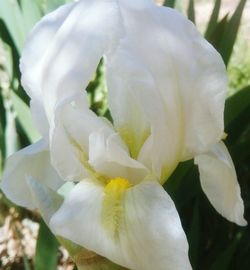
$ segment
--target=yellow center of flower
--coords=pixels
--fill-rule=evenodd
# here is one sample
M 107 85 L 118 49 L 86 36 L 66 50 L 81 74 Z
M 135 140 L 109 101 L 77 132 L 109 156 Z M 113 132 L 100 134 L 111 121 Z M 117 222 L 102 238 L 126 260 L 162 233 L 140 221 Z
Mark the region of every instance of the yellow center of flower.
M 123 178 L 116 178 L 110 180 L 104 189 L 104 193 L 105 193 L 102 205 L 102 225 L 112 238 L 116 239 L 119 237 L 119 233 L 122 229 L 123 220 L 124 216 L 124 205 L 123 200 L 126 190 L 132 187 L 131 183 L 127 180 Z

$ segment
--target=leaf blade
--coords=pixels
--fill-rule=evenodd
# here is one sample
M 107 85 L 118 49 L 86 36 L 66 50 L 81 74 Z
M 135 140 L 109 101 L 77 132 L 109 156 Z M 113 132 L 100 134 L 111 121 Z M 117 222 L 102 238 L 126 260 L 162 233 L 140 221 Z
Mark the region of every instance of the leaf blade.
M 237 36 L 240 25 L 241 20 L 243 11 L 246 3 L 246 0 L 241 0 L 238 5 L 234 13 L 228 23 L 223 34 L 220 44 L 219 50 L 226 65 L 227 65 L 230 59 L 233 49 Z
M 210 36 L 214 30 L 218 22 L 218 19 L 221 6 L 221 0 L 215 0 L 215 2 L 213 10 L 209 20 L 207 28 L 205 34 L 205 38 L 209 39 Z
M 43 269 L 50 270 L 55 270 L 57 265 L 57 261 L 58 253 L 57 255 L 58 249 L 58 243 L 55 237 L 50 231 L 47 226 L 43 221 L 41 221 L 40 226 L 39 232 L 36 249 L 35 260 L 35 270 L 45 270 Z

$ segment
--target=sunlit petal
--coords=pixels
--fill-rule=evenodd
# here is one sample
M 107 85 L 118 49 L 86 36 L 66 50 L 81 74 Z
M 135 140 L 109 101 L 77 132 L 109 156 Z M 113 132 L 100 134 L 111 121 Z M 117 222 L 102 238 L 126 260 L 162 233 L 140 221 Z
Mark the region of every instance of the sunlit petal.
M 32 195 L 26 181 L 27 177 L 31 176 L 43 183 L 53 190 L 58 189 L 63 183 L 50 163 L 50 158 L 46 139 L 44 139 L 32 145 L 25 148 L 14 154 L 8 159 L 2 179 L 1 187 L 7 197 L 17 204 L 26 207 L 31 208 L 35 208 L 33 201 Z
M 229 220 L 238 224 L 242 226 L 246 225 L 247 223 L 243 216 L 244 212 L 244 207 L 236 174 L 233 162 L 227 149 L 224 144 L 221 142 L 212 147 L 210 151 L 196 157 L 194 162 L 198 165 L 200 174 L 201 185 L 203 189 L 209 200 L 218 212 L 223 216 Z
M 89 145 L 90 149 L 89 156 L 89 162 L 97 172 L 99 172 L 109 177 L 110 178 L 114 178 L 118 176 L 129 179 L 134 183 L 137 183 L 143 180 L 149 172 L 149 171 L 144 165 L 130 157 L 128 151 L 126 147 L 117 134 L 112 134 L 106 137 L 103 130 L 98 130 L 92 133 L 89 139 Z
M 61 205 L 63 201 L 63 197 L 58 194 L 57 193 L 57 192 L 51 189 L 40 181 L 38 181 L 34 178 L 32 176 L 28 176 L 26 180 L 30 190 L 34 203 L 34 208 L 38 209 L 41 215 L 47 224 L 49 224 L 49 222 L 54 213 L 58 210 Z
M 45 109 L 47 115 L 50 121 L 56 107 L 67 100 L 73 99 L 77 95 L 85 88 L 92 77 L 103 54 L 112 50 L 119 40 L 122 32 L 119 9 L 116 1 L 102 0 L 83 0 L 62 7 L 50 14 L 44 17 L 36 26 L 32 32 L 26 44 L 21 62 L 22 80 L 25 88 L 33 99 L 41 100 Z
M 53 216 L 50 224 L 56 233 L 73 241 L 119 264 L 134 270 L 150 270 L 154 269 L 163 270 L 191 269 L 188 257 L 188 244 L 175 207 L 170 197 L 157 182 L 145 182 L 126 190 L 118 205 L 114 208 L 106 209 L 107 213 L 110 211 L 109 215 L 103 217 L 102 213 L 104 202 L 110 194 L 104 192 L 104 188 L 89 181 L 80 182 L 73 190 L 57 213 Z M 105 226 L 105 218 L 115 221 L 115 225 L 110 224 L 110 228 Z M 114 236 L 113 229 L 118 230 Z

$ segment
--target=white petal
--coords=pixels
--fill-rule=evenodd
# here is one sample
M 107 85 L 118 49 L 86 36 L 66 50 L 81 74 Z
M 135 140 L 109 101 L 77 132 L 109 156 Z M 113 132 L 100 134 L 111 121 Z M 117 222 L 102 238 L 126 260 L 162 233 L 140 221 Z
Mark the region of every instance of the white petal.
M 224 128 L 224 105 L 227 92 L 227 80 L 226 69 L 222 59 L 218 52 L 205 40 L 192 23 L 174 9 L 162 8 L 159 13 L 155 14 L 155 19 L 162 23 L 162 27 L 167 29 L 166 40 L 163 39 L 164 44 L 168 44 L 166 49 L 169 54 L 167 58 L 170 59 L 168 69 L 172 63 L 172 73 L 168 73 L 174 80 L 172 83 L 179 92 L 181 99 L 183 114 L 183 120 L 185 139 L 185 146 L 183 154 L 183 159 L 194 156 L 197 153 L 206 151 L 213 144 L 220 140 L 223 134 Z
M 27 183 L 30 189 L 31 194 L 34 201 L 34 207 L 38 209 L 41 215 L 45 222 L 49 225 L 49 222 L 54 213 L 58 210 L 61 205 L 63 201 L 63 197 L 59 195 L 54 191 L 40 181 L 38 181 L 32 177 L 30 176 L 28 177 L 27 178 Z
M 180 158 L 182 149 L 182 145 L 180 141 L 182 136 L 180 128 L 181 121 L 179 121 L 178 114 L 179 106 L 173 100 L 167 110 L 161 96 L 158 92 L 154 79 L 148 68 L 138 56 L 132 52 L 127 53 L 126 49 L 121 49 L 108 61 L 108 67 L 109 104 L 116 129 L 127 144 L 132 155 L 142 162 L 156 174 L 161 179 L 162 168 L 166 169 L 163 177 L 167 177 L 175 167 Z
M 22 80 L 24 85 L 31 97 L 42 101 L 47 115 L 50 121 L 53 116 L 55 108 L 67 100 L 70 101 L 85 88 L 93 75 L 102 55 L 112 50 L 117 44 L 122 33 L 119 9 L 116 1 L 104 0 L 82 0 L 69 5 L 65 5 L 54 12 L 44 17 L 36 26 L 30 36 L 25 47 L 21 63 L 21 67 L 23 76 Z
M 244 207 L 240 192 L 240 188 L 238 183 L 236 174 L 233 162 L 227 149 L 225 145 L 221 142 L 213 146 L 209 152 L 200 155 L 195 158 L 195 162 L 199 168 L 201 184 L 203 190 L 211 203 L 219 213 L 230 221 L 234 222 L 242 226 L 247 225 L 247 223 L 243 216 L 244 212 Z
M 148 8 L 153 5 L 154 2 L 151 0 L 136 0 L 138 1 L 131 0 L 119 0 L 119 4 L 120 3 L 128 7 L 129 8 L 137 9 L 141 9 Z
M 74 7 L 74 4 L 69 4 L 63 6 L 52 12 L 46 16 L 34 27 L 25 44 L 20 61 L 20 68 L 22 75 L 21 79 L 23 87 L 31 98 L 31 104 L 32 115 L 34 120 L 34 124 L 43 135 L 48 133 L 48 122 L 42 100 L 43 100 L 42 94 L 40 75 L 41 77 L 41 62 L 48 50 L 50 41 L 52 40 L 61 26 L 61 22 L 63 22 Z
M 52 163 L 59 173 L 65 180 L 74 181 L 80 180 L 87 176 L 90 168 L 88 161 L 89 157 L 89 137 L 92 132 L 101 129 L 108 135 L 114 133 L 113 129 L 102 119 L 96 116 L 87 106 L 83 101 L 80 105 L 76 103 L 68 104 L 61 107 L 57 112 L 57 117 L 55 120 L 55 126 L 51 128 L 51 153 Z
M 32 117 L 33 123 L 34 125 L 43 136 L 47 136 L 49 132 L 49 125 L 44 108 L 40 100 L 33 99 L 32 98 L 30 102 L 30 106 Z
M 188 244 L 177 212 L 173 202 L 169 196 L 157 182 L 145 182 L 126 191 L 121 206 L 123 207 L 122 218 L 116 222 L 119 224 L 119 237 L 115 238 L 111 237 L 106 229 L 102 226 L 101 219 L 102 204 L 104 197 L 103 187 L 95 184 L 89 181 L 85 181 L 78 184 L 73 190 L 62 206 L 52 218 L 50 224 L 56 233 L 77 243 L 90 250 L 94 251 L 116 263 L 133 270 L 150 270 L 154 269 L 161 270 L 178 270 L 191 269 L 188 257 Z
M 32 195 L 26 181 L 27 177 L 31 176 L 48 186 L 50 188 L 54 190 L 58 189 L 63 183 L 50 163 L 50 157 L 47 143 L 46 139 L 43 139 L 38 142 L 32 145 L 25 148 L 14 154 L 8 159 L 3 175 L 2 180 L 1 187 L 3 191 L 8 198 L 15 203 L 24 207 L 34 208 L 35 207 L 33 203 Z
M 52 163 L 63 179 L 71 181 L 78 181 L 97 172 L 102 174 L 111 178 L 118 176 L 130 179 L 135 178 L 139 181 L 143 179 L 148 171 L 142 164 L 130 158 L 128 151 L 126 146 L 113 129 L 110 123 L 97 116 L 85 106 L 81 104 L 72 103 L 64 106 L 57 111 L 58 118 L 56 122 L 56 127 L 52 130 L 51 149 Z
M 151 135 L 139 154 L 139 159 L 146 165 L 150 164 L 157 175 L 160 168 L 164 167 L 163 176 L 167 177 L 175 167 L 178 160 L 192 157 L 196 153 L 206 150 L 212 144 L 220 139 L 223 133 L 223 113 L 227 84 L 226 72 L 222 59 L 212 46 L 200 35 L 194 25 L 175 10 L 152 5 L 139 9 L 125 3 L 127 1 L 121 1 L 120 5 L 126 33 L 126 37 L 121 40 L 119 48 L 109 57 L 107 57 L 109 96 L 109 102 L 113 118 L 118 131 L 124 126 L 129 128 L 137 136 L 137 140 L 142 141 L 143 135 L 149 128 Z M 133 117 L 136 112 L 137 117 Z
M 105 175 L 111 178 L 115 178 L 118 176 L 129 180 L 134 183 L 142 181 L 149 172 L 147 168 L 144 165 L 130 157 L 127 149 L 117 134 L 114 133 L 108 136 L 102 131 L 104 130 L 99 130 L 90 134 L 89 143 L 89 163 L 93 166 L 96 171 Z

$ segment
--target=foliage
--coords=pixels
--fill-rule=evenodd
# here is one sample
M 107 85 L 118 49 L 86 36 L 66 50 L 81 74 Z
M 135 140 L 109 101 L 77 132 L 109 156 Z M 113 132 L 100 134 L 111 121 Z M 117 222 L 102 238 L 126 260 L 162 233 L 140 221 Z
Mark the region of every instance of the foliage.
M 250 264 L 250 259 L 248 255 L 250 251 L 250 233 L 248 229 L 238 227 L 226 221 L 216 213 L 202 192 L 198 179 L 198 172 L 192 161 L 181 163 L 166 184 L 166 189 L 175 201 L 182 220 L 183 226 L 187 234 L 190 245 L 190 258 L 194 269 L 228 270 L 239 269 L 243 270 L 248 268 Z M 0 53 L 5 56 L 0 59 L 0 174 L 8 155 L 38 139 L 39 135 L 33 125 L 29 108 L 29 99 L 20 85 L 19 59 L 21 51 L 28 33 L 37 21 L 45 14 L 59 5 L 70 1 L 60 0 L 0 0 Z M 245 62 L 236 72 L 230 65 L 231 86 L 239 91 L 227 100 L 225 111 L 225 130 L 228 135 L 226 142 L 235 163 L 246 208 L 246 217 L 249 222 L 250 202 L 250 188 L 249 183 L 250 169 L 249 165 L 250 157 L 250 82 L 249 78 L 250 68 L 250 62 Z M 228 64 L 233 51 L 242 13 L 246 0 L 240 0 L 237 8 L 231 17 L 227 15 L 220 21 L 218 16 L 221 5 L 221 0 L 216 0 L 212 14 L 204 36 L 215 46 L 222 56 L 226 65 Z M 50 269 L 54 269 L 57 255 L 57 242 L 42 222 L 38 239 L 36 256 L 34 260 L 36 269 L 42 269 L 50 261 Z M 96 76 L 87 88 L 89 94 L 91 108 L 97 113 L 108 117 L 110 113 L 106 110 L 104 72 L 102 64 L 100 63 Z M 195 1 L 190 0 L 187 12 L 188 17 L 195 23 Z M 168 0 L 164 5 L 180 8 L 180 0 Z M 21 209 L 20 213 L 25 216 L 30 215 L 27 211 Z M 6 199 L 1 199 L 1 204 L 6 205 Z M 12 205 L 8 201 L 6 206 Z M 241 91 L 242 86 L 247 86 Z

